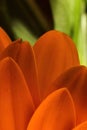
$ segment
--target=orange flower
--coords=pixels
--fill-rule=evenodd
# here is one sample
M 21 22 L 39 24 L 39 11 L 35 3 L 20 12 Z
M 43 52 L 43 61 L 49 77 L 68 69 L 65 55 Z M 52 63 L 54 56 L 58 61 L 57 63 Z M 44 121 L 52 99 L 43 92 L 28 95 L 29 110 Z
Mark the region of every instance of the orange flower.
M 25 41 L 24 42 L 20 39 L 16 41 L 12 42 L 6 33 L 0 27 L 0 114 L 1 118 L 0 123 L 0 130 L 73 130 L 78 130 L 82 129 L 87 130 L 87 113 L 86 111 L 87 107 L 85 99 L 87 98 L 86 93 L 86 69 L 84 66 L 80 66 L 78 55 L 74 44 L 70 38 L 66 35 L 60 32 L 56 31 L 50 31 L 43 35 L 36 43 L 32 48 L 29 43 Z

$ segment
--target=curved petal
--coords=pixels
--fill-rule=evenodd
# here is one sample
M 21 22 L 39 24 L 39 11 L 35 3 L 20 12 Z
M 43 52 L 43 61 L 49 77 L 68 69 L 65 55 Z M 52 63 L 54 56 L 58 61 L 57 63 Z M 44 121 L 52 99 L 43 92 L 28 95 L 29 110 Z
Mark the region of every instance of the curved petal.
M 12 57 L 20 67 L 23 72 L 24 75 L 29 88 L 34 101 L 34 104 L 37 106 L 38 105 L 40 101 L 38 100 L 40 100 L 39 95 L 38 80 L 37 74 L 37 70 L 36 66 L 35 59 L 32 47 L 30 45 L 28 42 L 17 41 L 16 40 L 14 45 L 14 43 L 10 45 L 4 50 L 0 56 L 0 60 L 7 56 Z
M 57 77 L 59 75 L 67 69 L 73 66 L 79 65 L 79 61 L 77 51 L 73 42 L 70 38 L 62 33 L 57 31 L 51 30 L 53 31 L 50 31 L 45 34 L 38 40 L 33 48 L 34 48 L 35 56 L 36 56 L 36 60 L 38 68 L 39 78 L 40 84 L 40 88 L 41 96 L 44 96 L 44 94 L 48 86 L 50 86 L 52 83 Z
M 33 114 L 34 108 L 33 102 L 29 91 L 25 81 L 22 73 L 20 69 L 17 64 L 12 60 L 14 59 L 8 58 L 4 58 L 0 63 L 0 129 L 3 130 L 25 130 L 27 126 L 28 122 Z
M 78 124 L 85 121 L 86 119 L 87 121 L 87 101 L 86 103 L 87 99 L 87 68 L 84 66 L 77 66 L 79 67 L 74 67 L 68 70 L 60 76 L 57 79 L 54 83 L 53 86 L 49 87 L 48 94 L 55 90 L 60 88 L 64 86 L 69 90 L 71 94 L 75 104 L 77 117 L 77 124 Z
M 2 52 L 2 50 L 8 46 L 12 41 L 11 40 L 4 30 L 0 27 L 0 52 Z
M 27 130 L 69 130 L 73 128 L 74 126 L 75 128 L 75 116 L 74 105 L 71 97 L 67 89 L 63 88 L 61 89 L 56 91 L 48 96 L 40 105 L 35 112 L 30 121 L 28 126 Z
M 85 122 L 84 122 L 73 129 L 74 130 L 87 130 L 87 121 Z
M 65 41 L 66 41 L 67 44 L 70 44 L 68 46 L 70 49 L 69 50 L 71 51 L 72 56 L 68 57 L 68 60 L 71 60 L 71 61 L 73 65 L 72 66 L 77 66 L 77 65 L 80 65 L 80 62 L 78 57 L 78 52 L 77 52 L 77 49 L 76 46 L 74 45 L 74 43 L 71 38 L 67 35 L 65 33 L 62 33 L 63 36 Z M 72 57 L 72 56 L 74 56 Z M 68 54 L 69 54 L 69 53 Z M 72 58 L 72 59 L 71 59 Z

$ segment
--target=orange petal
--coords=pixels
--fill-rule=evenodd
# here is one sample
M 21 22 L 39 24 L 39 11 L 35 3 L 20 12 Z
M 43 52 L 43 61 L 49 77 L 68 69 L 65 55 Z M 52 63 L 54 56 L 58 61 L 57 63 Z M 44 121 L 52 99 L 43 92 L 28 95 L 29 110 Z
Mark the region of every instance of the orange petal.
M 0 130 L 25 130 L 34 110 L 34 107 L 30 93 L 25 81 L 22 73 L 20 69 L 16 63 L 10 58 L 4 58 L 0 63 Z
M 38 68 L 39 78 L 40 84 L 40 88 L 41 96 L 44 96 L 44 94 L 48 88 L 46 88 L 52 84 L 52 83 L 57 77 L 59 75 L 67 69 L 73 66 L 79 65 L 79 61 L 77 51 L 74 44 L 70 38 L 62 33 L 57 31 L 50 31 L 48 32 L 39 39 L 36 43 L 34 47 L 35 57 L 36 55 L 36 60 Z
M 37 106 L 39 103 L 40 102 L 38 85 L 37 72 L 36 66 L 35 59 L 34 55 L 33 50 L 29 43 L 25 42 L 22 42 L 21 44 L 17 41 L 16 40 L 15 44 L 12 44 L 10 45 L 4 50 L 0 56 L 0 59 L 2 59 L 7 56 L 12 57 L 18 64 L 23 72 L 24 75 L 27 83 L 28 85 L 32 96 L 35 104 Z
M 73 129 L 74 130 L 87 130 L 87 121 L 85 122 L 84 122 Z
M 0 27 L 0 52 L 2 52 L 2 50 L 8 46 L 11 42 L 11 40 L 4 30 Z
M 51 94 L 43 101 L 35 112 L 30 121 L 28 126 L 27 130 L 71 130 L 74 126 L 75 128 L 75 114 L 73 102 L 71 97 L 67 89 L 63 88 L 59 90 L 58 90 Z
M 83 66 L 77 66 L 79 67 L 74 67 L 71 69 L 70 69 L 64 73 L 59 77 L 58 78 L 54 83 L 52 87 L 49 88 L 48 92 L 51 92 L 64 86 L 69 89 L 70 92 L 73 98 L 75 104 L 77 117 L 77 124 L 81 123 L 87 120 L 87 68 Z

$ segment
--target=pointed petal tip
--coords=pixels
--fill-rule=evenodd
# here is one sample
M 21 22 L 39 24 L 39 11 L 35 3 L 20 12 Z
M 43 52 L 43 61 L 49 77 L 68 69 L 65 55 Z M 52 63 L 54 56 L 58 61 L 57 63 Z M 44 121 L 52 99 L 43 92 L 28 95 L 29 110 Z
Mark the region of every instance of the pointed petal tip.
M 77 119 L 76 118 L 77 122 L 75 123 L 79 124 L 82 123 L 82 122 L 87 120 L 87 105 L 85 101 L 87 100 L 87 84 L 86 86 L 87 82 L 87 67 L 83 66 L 76 66 L 78 67 L 74 67 L 68 70 L 64 73 L 58 77 L 58 78 L 54 84 L 54 87 L 52 88 L 57 88 L 55 89 L 52 89 L 52 91 L 53 91 L 57 89 L 60 89 L 61 87 L 66 86 L 66 89 L 67 87 L 69 91 L 72 96 L 72 98 L 73 98 L 76 111 Z
M 12 121 L 16 120 L 18 122 L 15 122 L 15 126 L 18 129 L 22 129 L 24 130 L 27 126 L 27 124 L 30 119 L 32 115 L 34 110 L 34 106 L 32 98 L 29 90 L 25 80 L 22 72 L 15 61 L 10 57 L 5 57 L 0 63 L 0 103 L 1 107 L 0 110 L 0 114 L 2 117 L 2 121 L 0 122 L 2 125 L 4 130 L 5 129 L 14 130 L 12 129 L 14 128 L 12 124 Z M 9 123 L 6 123 L 6 119 L 7 121 Z M 11 126 L 13 127 L 10 129 Z M 8 118 L 9 116 L 9 120 Z M 1 129 L 1 125 L 0 127 Z
M 34 46 L 35 47 L 33 47 L 36 58 L 37 67 L 38 67 L 39 82 L 41 87 L 40 88 L 40 92 L 43 98 L 48 88 L 48 86 L 50 86 L 58 76 L 66 70 L 70 68 L 71 67 L 79 65 L 79 60 L 76 47 L 75 48 L 74 44 L 70 38 L 69 39 L 63 36 L 63 33 L 55 30 L 50 30 L 40 37 Z M 44 90 L 44 86 L 45 86 L 45 93 Z
M 54 94 L 55 92 L 57 93 L 66 94 L 64 95 L 69 95 L 70 98 L 71 96 L 71 95 L 68 89 L 64 87 L 64 88 L 59 89 L 53 92 Z
M 0 31 L 4 31 L 4 30 L 0 25 Z
M 9 41 L 11 41 L 11 40 L 5 30 L 1 27 L 0 28 L 0 35 L 5 36 L 7 38 L 8 38 Z
M 58 36 L 57 37 L 59 36 L 57 35 L 62 35 L 62 32 L 55 30 L 51 30 L 49 31 L 48 31 L 41 36 L 38 40 L 41 40 L 39 39 L 46 37 L 44 38 L 49 38 L 50 37 L 49 41 L 51 38 Z M 37 41 L 36 42 L 37 44 Z
M 26 81 L 31 92 L 31 94 L 34 100 L 35 105 L 36 107 L 39 103 L 40 101 L 39 96 L 38 92 L 39 94 L 38 79 L 37 68 L 36 64 L 35 57 L 32 46 L 28 43 L 30 42 L 24 41 L 21 43 L 20 43 L 17 41 L 16 40 L 14 45 L 14 43 L 9 45 L 2 53 L 0 56 L 0 60 L 1 60 L 6 57 L 9 56 L 7 57 L 12 57 L 12 59 L 7 59 L 6 62 L 13 62 L 15 63 L 16 61 L 17 66 L 18 64 L 23 73 Z M 12 63 L 10 63 L 11 65 L 9 66 L 12 66 Z
M 76 120 L 74 110 L 73 103 L 71 99 L 70 95 L 67 89 L 65 88 L 61 88 L 63 89 L 57 90 L 48 96 L 40 105 L 36 111 L 31 119 L 31 121 L 29 123 L 27 130 L 34 130 L 36 125 L 37 125 L 37 130 L 39 129 L 43 129 L 45 130 L 49 129 L 51 130 L 56 129 L 60 129 L 64 130 L 66 129 L 70 129 L 74 127 L 75 127 L 75 118 Z M 38 119 L 38 123 L 37 121 Z
M 22 43 L 22 39 L 20 38 L 16 40 L 11 43 L 17 44 L 15 43 Z
M 70 93 L 68 89 L 64 87 L 64 88 L 59 89 L 63 94 L 68 95 L 70 95 L 68 96 L 72 98 Z M 58 91 L 58 90 L 57 89 L 57 91 Z M 54 92 L 55 92 L 55 91 L 54 90 Z
M 50 30 L 48 31 L 42 35 L 39 39 L 43 37 L 47 37 L 45 36 L 52 38 L 53 37 L 55 37 L 58 36 L 56 37 L 60 36 L 64 36 L 64 35 L 68 37 L 70 37 L 68 35 L 63 32 L 56 30 Z

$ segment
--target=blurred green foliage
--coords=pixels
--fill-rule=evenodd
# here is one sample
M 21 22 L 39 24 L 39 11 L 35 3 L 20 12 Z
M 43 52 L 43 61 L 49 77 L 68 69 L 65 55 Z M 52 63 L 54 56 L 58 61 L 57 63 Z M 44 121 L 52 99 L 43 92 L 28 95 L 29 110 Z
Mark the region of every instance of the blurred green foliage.
M 51 5 L 52 9 L 53 16 L 54 22 L 54 29 L 59 30 L 66 33 L 67 34 L 73 39 L 77 47 L 79 54 L 81 64 L 85 64 L 87 65 L 87 38 L 86 40 L 87 34 L 87 0 L 62 0 L 64 1 L 60 0 L 55 0 L 55 2 L 52 0 L 50 0 Z
M 0 26 L 4 28 L 13 40 L 14 40 L 21 37 L 23 40 L 27 40 L 28 41 L 33 45 L 38 38 L 44 33 L 49 30 L 54 29 L 64 32 L 70 36 L 74 41 L 77 47 L 79 53 L 81 64 L 86 64 L 87 66 L 87 51 L 86 53 L 87 47 L 87 0 L 12 0 L 14 1 L 8 0 L 0 0 Z

